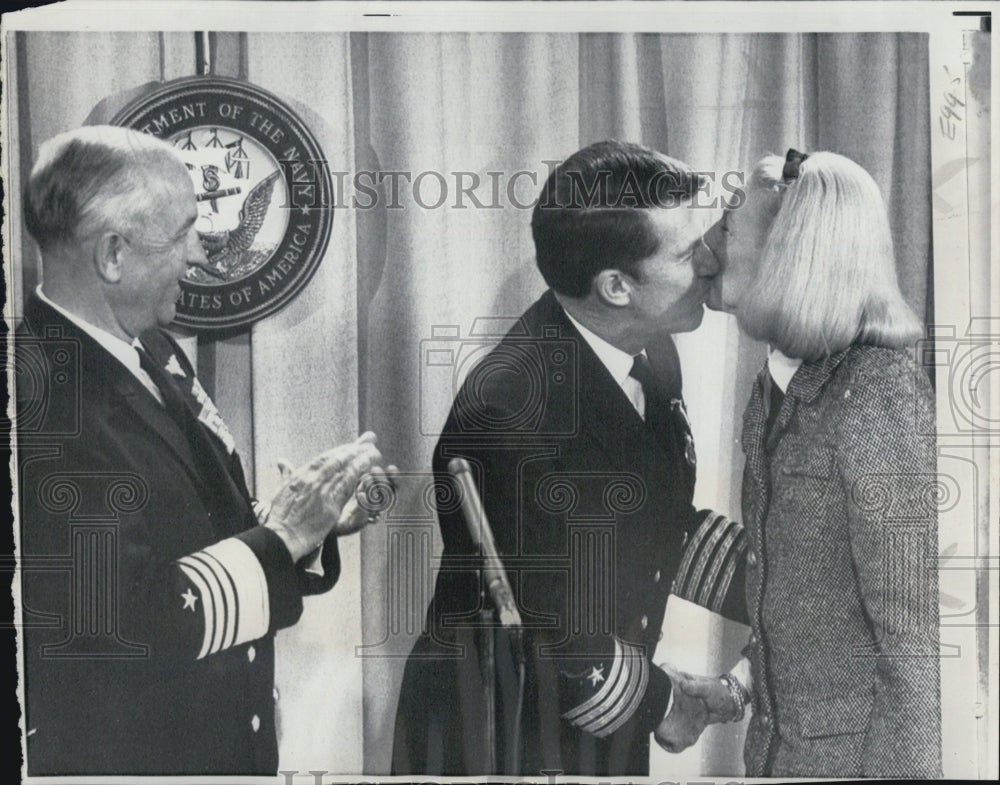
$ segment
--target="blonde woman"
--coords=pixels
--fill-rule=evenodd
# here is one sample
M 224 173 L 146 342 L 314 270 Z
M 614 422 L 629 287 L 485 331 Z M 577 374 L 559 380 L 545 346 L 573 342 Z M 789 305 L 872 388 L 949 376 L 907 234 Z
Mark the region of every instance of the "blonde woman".
M 745 412 L 742 441 L 746 458 L 741 508 L 748 535 L 747 603 L 753 631 L 742 662 L 720 679 L 688 676 L 680 687 L 706 701 L 711 721 L 734 720 L 753 710 L 744 753 L 747 777 L 940 777 L 940 718 L 937 605 L 934 412 L 930 381 L 909 355 L 922 326 L 901 295 L 897 282 L 890 230 L 880 191 L 866 171 L 845 157 L 827 151 L 806 156 L 791 149 L 786 157 L 767 156 L 755 168 L 743 204 L 734 204 L 704 238 L 723 266 L 709 304 L 735 313 L 742 330 L 770 346 L 767 363 L 758 376 Z

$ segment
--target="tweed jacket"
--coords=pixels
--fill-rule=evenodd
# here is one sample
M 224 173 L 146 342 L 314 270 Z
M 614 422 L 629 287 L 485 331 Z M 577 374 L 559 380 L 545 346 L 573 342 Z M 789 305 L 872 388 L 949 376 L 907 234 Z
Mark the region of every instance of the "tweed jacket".
M 507 714 L 496 733 L 504 751 L 519 743 L 517 773 L 539 776 L 546 770 L 585 775 L 644 774 L 648 769 L 649 735 L 663 717 L 670 694 L 670 679 L 651 663 L 671 586 L 687 538 L 700 523 L 692 504 L 694 467 L 685 457 L 686 433 L 678 420 L 669 449 L 665 449 L 549 292 L 533 305 L 493 351 L 471 371 L 453 405 L 434 455 L 434 472 L 440 480 L 437 511 L 445 549 L 424 634 L 417 641 L 405 670 L 396 724 L 394 774 L 488 774 L 481 729 L 485 727 L 475 633 L 480 594 L 477 551 L 468 534 L 446 474 L 448 459 L 460 455 L 471 463 L 525 626 L 526 682 L 519 729 L 512 726 L 511 709 L 517 698 L 503 700 L 503 676 L 498 687 Z M 660 348 L 646 347 L 659 384 L 680 405 L 680 365 L 671 341 Z M 496 668 L 504 670 L 501 645 Z
M 815 777 L 940 777 L 940 716 L 936 563 L 935 454 L 933 397 L 926 375 L 902 352 L 867 346 L 854 346 L 822 361 L 802 364 L 791 380 L 770 433 L 765 440 L 770 377 L 766 367 L 760 372 L 744 416 L 743 445 L 746 455 L 742 507 L 750 548 L 746 578 L 752 634 L 748 648 L 754 682 L 753 715 L 745 746 L 746 776 Z
M 15 345 L 22 584 L 28 774 L 33 775 L 137 774 L 275 774 L 278 763 L 274 715 L 274 632 L 300 618 L 303 594 L 328 590 L 340 573 L 336 539 L 325 542 L 323 580 L 295 567 L 280 537 L 258 524 L 236 455 L 215 435 L 229 432 L 205 427 L 201 452 L 137 378 L 86 332 L 33 295 L 27 304 Z M 147 352 L 176 382 L 183 403 L 202 419 L 186 421 L 198 428 L 218 417 L 182 350 L 165 331 L 155 330 L 141 336 Z

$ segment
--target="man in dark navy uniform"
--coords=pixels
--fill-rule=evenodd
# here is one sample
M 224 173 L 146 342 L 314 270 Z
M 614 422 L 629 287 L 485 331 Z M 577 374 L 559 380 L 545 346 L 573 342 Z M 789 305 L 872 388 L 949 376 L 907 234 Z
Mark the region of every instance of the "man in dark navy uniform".
M 703 216 L 692 204 L 702 182 L 685 164 L 637 145 L 606 141 L 578 151 L 549 175 L 531 219 L 538 266 L 550 289 L 525 312 L 496 348 L 471 371 L 455 401 L 433 457 L 439 483 L 438 512 L 444 551 L 426 627 L 407 664 L 397 715 L 393 773 L 484 774 L 493 754 L 499 771 L 539 776 L 548 771 L 592 776 L 648 773 L 650 734 L 668 744 L 699 728 L 704 708 L 671 686 L 671 677 L 652 662 L 671 588 L 680 574 L 693 600 L 738 619 L 745 618 L 738 572 L 745 543 L 739 524 L 694 510 L 695 452 L 682 398 L 680 366 L 670 334 L 696 329 L 718 263 L 702 243 Z M 496 732 L 484 732 L 483 682 L 494 677 L 479 660 L 483 645 L 478 550 L 467 531 L 446 466 L 456 456 L 470 463 L 524 625 L 523 646 L 496 643 Z
M 385 478 L 372 434 L 330 450 L 294 472 L 266 508 L 251 499 L 230 433 L 183 352 L 167 332 L 187 269 L 206 260 L 195 228 L 196 202 L 188 171 L 169 145 L 151 136 L 116 127 L 89 127 L 61 135 L 43 144 L 25 190 L 25 224 L 41 250 L 44 281 L 27 302 L 16 339 L 18 465 L 28 774 L 33 775 L 134 774 L 275 774 L 278 765 L 274 702 L 274 633 L 299 620 L 303 595 L 328 590 L 340 574 L 336 536 L 355 532 L 374 518 L 365 512 L 364 488 Z

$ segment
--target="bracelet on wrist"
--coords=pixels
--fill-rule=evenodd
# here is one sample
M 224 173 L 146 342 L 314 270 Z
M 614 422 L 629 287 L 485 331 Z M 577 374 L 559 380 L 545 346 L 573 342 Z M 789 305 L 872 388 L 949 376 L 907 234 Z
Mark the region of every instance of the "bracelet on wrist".
M 749 700 L 749 696 L 744 688 L 737 678 L 730 673 L 721 675 L 720 679 L 726 687 L 732 697 L 736 710 L 736 716 L 731 719 L 730 722 L 739 722 L 744 718 Z

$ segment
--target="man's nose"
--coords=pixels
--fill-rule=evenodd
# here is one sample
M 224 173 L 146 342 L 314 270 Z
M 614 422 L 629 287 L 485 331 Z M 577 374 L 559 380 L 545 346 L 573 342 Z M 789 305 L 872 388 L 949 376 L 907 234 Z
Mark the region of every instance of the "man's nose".
M 695 272 L 702 277 L 713 277 L 719 274 L 721 270 L 721 263 L 717 256 L 706 242 L 704 235 L 695 250 L 694 263 Z
M 207 263 L 207 258 L 198 233 L 193 226 L 188 233 L 185 251 L 185 262 L 190 265 Z

